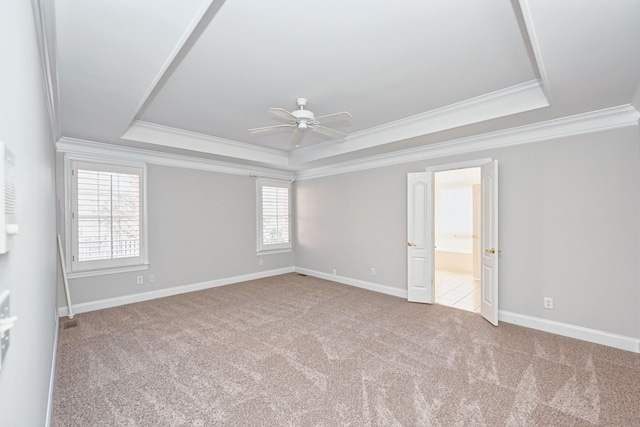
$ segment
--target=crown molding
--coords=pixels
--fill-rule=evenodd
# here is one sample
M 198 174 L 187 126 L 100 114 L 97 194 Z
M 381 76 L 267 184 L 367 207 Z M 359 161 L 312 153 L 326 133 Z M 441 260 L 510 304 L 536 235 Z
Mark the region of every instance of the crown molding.
M 433 144 L 426 146 L 350 161 L 324 167 L 299 171 L 296 175 L 297 180 L 308 179 L 406 163 L 418 161 L 506 147 L 589 133 L 597 132 L 629 126 L 637 125 L 640 118 L 640 112 L 630 105 L 619 106 L 513 128 Z
M 549 105 L 538 80 L 532 80 L 470 99 L 362 131 L 351 134 L 339 142 L 333 141 L 294 151 L 290 153 L 170 127 L 138 120 L 133 122 L 121 138 L 124 139 L 248 160 L 285 168 L 290 167 L 298 168 L 309 162 L 381 145 L 478 122 L 544 107 Z
M 338 155 L 356 151 L 454 128 L 549 106 L 549 103 L 538 79 L 526 82 L 433 110 L 362 131 L 350 134 L 338 143 L 334 141 L 313 146 L 306 149 L 291 152 L 291 165 L 298 165 Z
M 256 176 L 288 180 L 294 180 L 294 172 L 261 167 L 257 167 L 180 155 L 135 148 L 119 146 L 72 138 L 63 137 L 56 144 L 56 151 L 62 153 L 97 157 L 105 159 L 124 160 L 133 160 L 153 164 L 176 167 L 239 175 Z
M 239 142 L 175 128 L 142 121 L 134 121 L 121 138 L 126 140 L 130 140 L 175 148 L 183 149 L 259 162 L 281 167 L 288 167 L 290 158 L 286 152 Z
M 53 2 L 44 2 L 41 0 L 33 0 L 33 13 L 34 17 L 36 37 L 38 42 L 40 58 L 43 72 L 43 81 L 51 131 L 54 142 L 61 137 L 61 123 L 59 111 L 59 100 L 57 71 L 56 60 L 56 24 L 53 18 L 55 14 Z M 51 11 L 47 12 L 48 7 Z

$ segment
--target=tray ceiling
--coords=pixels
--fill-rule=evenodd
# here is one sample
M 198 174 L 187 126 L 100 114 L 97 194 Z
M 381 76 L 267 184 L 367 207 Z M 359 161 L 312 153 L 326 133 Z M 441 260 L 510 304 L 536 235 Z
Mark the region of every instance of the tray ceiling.
M 473 0 L 437 1 L 337 1 L 309 2 L 297 0 L 227 0 L 137 1 L 59 0 L 55 2 L 56 54 L 61 137 L 187 154 L 239 163 L 260 165 L 287 170 L 301 170 L 374 152 L 380 154 L 630 103 L 640 79 L 640 1 L 599 2 L 500 0 L 485 3 Z M 354 118 L 326 124 L 348 135 L 339 142 L 308 131 L 296 149 L 291 128 L 252 135 L 246 129 L 283 123 L 266 111 L 273 106 L 295 111 L 298 97 L 308 98 L 307 108 L 318 115 L 348 110 Z

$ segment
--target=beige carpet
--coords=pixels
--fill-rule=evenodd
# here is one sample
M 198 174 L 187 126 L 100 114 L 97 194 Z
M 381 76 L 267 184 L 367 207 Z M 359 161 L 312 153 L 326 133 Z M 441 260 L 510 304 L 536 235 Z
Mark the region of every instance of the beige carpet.
M 502 323 L 497 329 L 476 314 L 442 306 L 411 304 L 401 299 L 297 274 L 285 275 L 79 315 L 79 327 L 60 330 L 54 400 L 54 426 L 572 426 L 640 426 L 640 355 Z

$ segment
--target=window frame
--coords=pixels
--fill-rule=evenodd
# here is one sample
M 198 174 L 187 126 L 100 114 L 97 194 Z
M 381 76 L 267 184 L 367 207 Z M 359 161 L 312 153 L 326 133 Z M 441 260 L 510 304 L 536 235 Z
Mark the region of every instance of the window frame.
M 69 278 L 75 278 L 143 270 L 147 269 L 148 265 L 147 194 L 147 167 L 145 163 L 86 156 L 71 156 L 67 155 L 64 162 L 65 170 L 65 235 L 66 239 L 65 245 L 67 256 L 65 262 Z M 78 249 L 77 228 L 77 218 L 73 212 L 77 212 L 77 175 L 73 175 L 78 166 L 87 169 L 118 173 L 133 173 L 139 176 L 140 243 L 140 256 L 102 260 L 86 261 L 81 262 L 77 260 Z
M 290 252 L 292 249 L 292 214 L 291 181 L 268 178 L 258 178 L 256 181 L 257 228 L 256 241 L 257 239 L 257 255 L 283 252 Z M 265 244 L 263 240 L 263 193 L 262 191 L 263 187 L 270 187 L 283 188 L 287 189 L 288 210 L 287 214 L 288 222 L 288 241 L 283 243 Z

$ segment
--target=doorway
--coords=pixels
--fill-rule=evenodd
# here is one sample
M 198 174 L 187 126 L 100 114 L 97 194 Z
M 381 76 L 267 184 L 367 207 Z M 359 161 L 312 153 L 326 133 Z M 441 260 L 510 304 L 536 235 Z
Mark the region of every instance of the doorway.
M 480 314 L 493 325 L 498 326 L 499 255 L 502 251 L 498 247 L 498 161 L 493 159 L 479 159 L 459 163 L 430 167 L 424 172 L 411 172 L 407 174 L 407 300 L 411 302 L 432 304 L 436 302 L 435 289 L 435 220 L 434 175 L 438 172 L 480 167 L 480 204 L 479 247 L 475 252 L 481 257 L 478 263 L 480 274 Z
M 480 192 L 481 172 L 479 167 L 439 171 L 434 174 L 434 234 L 435 246 L 434 269 L 435 303 L 474 312 L 480 312 L 481 304 L 480 243 L 480 222 L 481 218 L 480 201 Z

